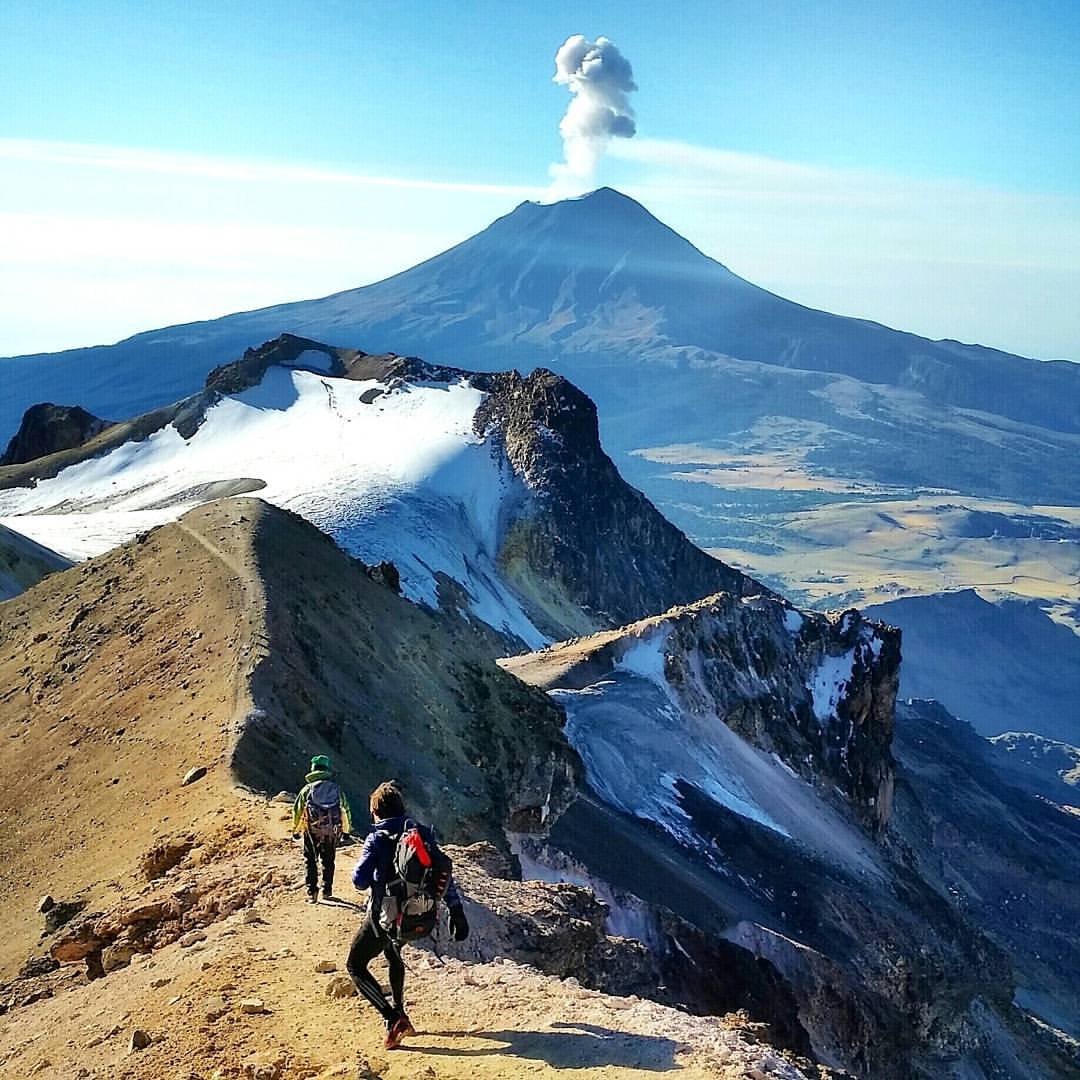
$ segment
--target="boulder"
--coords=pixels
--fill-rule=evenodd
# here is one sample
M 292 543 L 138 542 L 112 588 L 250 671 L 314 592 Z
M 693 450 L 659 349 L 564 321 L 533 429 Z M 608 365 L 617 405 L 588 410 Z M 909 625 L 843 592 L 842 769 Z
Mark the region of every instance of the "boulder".
M 150 1046 L 153 1040 L 149 1034 L 143 1029 L 136 1028 L 131 1035 L 129 1045 L 129 1053 L 138 1052 Z
M 350 977 L 343 975 L 339 975 L 330 980 L 327 986 L 326 991 L 327 996 L 335 999 L 355 996 L 357 991 L 355 986 Z

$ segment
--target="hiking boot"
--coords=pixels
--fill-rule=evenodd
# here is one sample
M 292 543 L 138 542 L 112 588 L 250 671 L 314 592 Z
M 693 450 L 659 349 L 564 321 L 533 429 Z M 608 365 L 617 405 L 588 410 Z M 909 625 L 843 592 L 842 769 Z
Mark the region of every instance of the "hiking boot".
M 322 891 L 322 898 L 326 900 L 333 899 L 333 895 L 332 888 L 326 888 L 324 887 Z
M 384 1047 L 388 1050 L 393 1050 L 398 1048 L 405 1037 L 411 1035 L 415 1035 L 415 1031 L 405 1014 L 400 1014 L 389 1025 Z
M 313 891 L 309 891 L 307 895 L 307 902 L 311 904 L 318 904 L 318 897 L 317 892 Z

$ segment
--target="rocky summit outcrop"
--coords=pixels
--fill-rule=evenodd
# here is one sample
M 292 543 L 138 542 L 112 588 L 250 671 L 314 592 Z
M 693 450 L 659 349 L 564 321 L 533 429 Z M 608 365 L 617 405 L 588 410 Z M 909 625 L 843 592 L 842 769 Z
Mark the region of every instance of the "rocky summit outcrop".
M 776 753 L 801 774 L 834 782 L 851 800 L 857 817 L 880 831 L 887 823 L 891 812 L 893 787 L 892 736 L 900 662 L 900 632 L 883 624 L 869 622 L 856 610 L 830 614 L 800 613 L 779 602 L 764 599 L 740 602 L 728 594 L 702 602 L 664 619 L 670 626 L 665 648 L 665 676 L 691 712 L 715 711 L 729 727 L 760 748 Z
M 622 628 L 501 662 L 504 667 L 525 680 L 548 689 L 581 690 L 602 680 L 606 673 L 622 670 L 658 679 L 686 715 L 721 724 L 764 751 L 777 754 L 791 768 L 827 789 L 838 788 L 848 798 L 857 818 L 879 832 L 887 824 L 892 804 L 893 764 L 890 748 L 900 663 L 900 633 L 893 628 L 866 620 L 856 610 L 832 614 L 800 613 L 776 597 L 745 597 L 722 593 Z
M 508 527 L 499 555 L 500 564 L 549 635 L 559 637 L 629 622 L 722 590 L 738 596 L 769 591 L 765 587 L 701 551 L 659 513 L 646 497 L 625 482 L 601 446 L 594 402 L 563 377 L 541 369 L 523 377 L 514 372 L 495 375 L 484 381 L 490 392 L 476 415 L 478 432 L 496 432 L 507 458 L 529 492 L 529 501 Z
M 79 447 L 112 424 L 94 416 L 78 405 L 70 406 L 41 403 L 27 409 L 18 430 L 11 439 L 4 454 L 0 458 L 0 466 L 22 464 L 50 454 Z

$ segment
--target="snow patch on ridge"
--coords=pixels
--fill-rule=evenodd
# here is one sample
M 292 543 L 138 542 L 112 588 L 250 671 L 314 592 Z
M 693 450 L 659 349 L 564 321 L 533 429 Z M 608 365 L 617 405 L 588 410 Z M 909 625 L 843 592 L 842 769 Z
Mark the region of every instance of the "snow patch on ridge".
M 493 444 L 475 435 L 472 421 L 485 394 L 465 382 L 399 385 L 391 390 L 374 380 L 352 381 L 278 366 L 269 368 L 258 385 L 214 403 L 196 434 L 186 441 L 173 426 L 66 469 L 33 488 L 0 492 L 0 519 L 11 528 L 75 559 L 97 555 L 146 529 L 177 518 L 198 502 L 184 495 L 199 485 L 245 476 L 266 482 L 258 496 L 301 515 L 334 537 L 343 548 L 368 563 L 391 559 L 399 568 L 403 593 L 415 602 L 438 606 L 440 573 L 456 581 L 467 595 L 469 612 L 489 625 L 514 634 L 533 649 L 547 644 L 496 571 L 502 516 L 524 495 L 519 482 Z M 328 355 L 308 349 L 297 361 L 331 361 Z M 363 403 L 363 394 L 375 387 L 387 390 L 371 403 Z
M 819 722 L 823 723 L 835 717 L 837 708 L 852 677 L 855 658 L 855 648 L 839 656 L 825 656 L 817 669 L 809 686 L 814 714 Z
M 836 717 L 838 707 L 854 674 L 855 666 L 859 658 L 877 660 L 880 656 L 884 641 L 876 635 L 871 626 L 863 626 L 858 643 L 846 652 L 838 656 L 824 656 L 808 686 L 811 697 L 813 710 L 816 718 L 822 724 Z M 846 630 L 846 621 L 842 626 Z
M 668 688 L 665 671 L 666 648 L 671 629 L 664 629 L 640 636 L 622 655 L 615 663 L 615 670 L 637 675 L 651 682 L 667 694 Z

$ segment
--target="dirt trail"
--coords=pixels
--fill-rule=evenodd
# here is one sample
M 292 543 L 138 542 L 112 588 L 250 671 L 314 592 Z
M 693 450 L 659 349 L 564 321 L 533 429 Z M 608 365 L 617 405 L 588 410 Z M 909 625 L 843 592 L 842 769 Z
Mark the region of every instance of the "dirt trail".
M 382 1026 L 373 1011 L 357 997 L 331 998 L 326 989 L 343 974 L 345 952 L 361 914 L 348 900 L 307 906 L 297 885 L 264 890 L 251 905 L 205 928 L 205 940 L 168 945 L 97 981 L 85 984 L 81 965 L 71 965 L 60 974 L 72 988 L 10 1013 L 0 1021 L 0 1072 L 5 1078 L 47 1080 L 216 1080 L 254 1078 L 374 1077 L 386 1080 L 504 1080 L 572 1075 L 583 1080 L 641 1080 L 665 1072 L 692 1080 L 804 1076 L 766 1046 L 756 1045 L 722 1019 L 694 1017 L 641 999 L 609 997 L 506 960 L 475 964 L 408 947 L 407 1005 L 419 1033 L 399 1052 L 384 1051 Z M 240 858 L 257 861 L 257 869 L 299 875 L 299 855 L 286 838 L 281 804 L 250 804 L 247 840 L 274 832 L 274 841 L 255 840 Z M 361 900 L 348 884 L 351 852 L 342 850 L 337 891 Z M 152 1041 L 144 1050 L 129 1049 L 133 1030 L 146 1030 Z M 319 960 L 336 963 L 336 972 L 315 973 Z M 245 1013 L 243 1002 L 255 1000 L 265 1012 Z
M 31 592 L 0 605 L 0 743 L 4 748 L 4 782 L 0 789 L 0 814 L 7 824 L 0 834 L 0 900 L 5 910 L 5 933 L 0 940 L 0 977 L 12 975 L 34 944 L 41 925 L 34 908 L 44 892 L 98 906 L 117 894 L 138 853 L 177 826 L 215 815 L 233 789 L 229 765 L 238 716 L 245 708 L 246 675 L 263 647 L 261 608 L 252 603 L 251 590 L 259 587 L 250 567 L 249 532 L 216 506 L 202 511 L 196 528 L 156 532 L 140 544 L 50 577 Z M 206 767 L 208 776 L 186 787 L 181 780 L 193 766 Z

